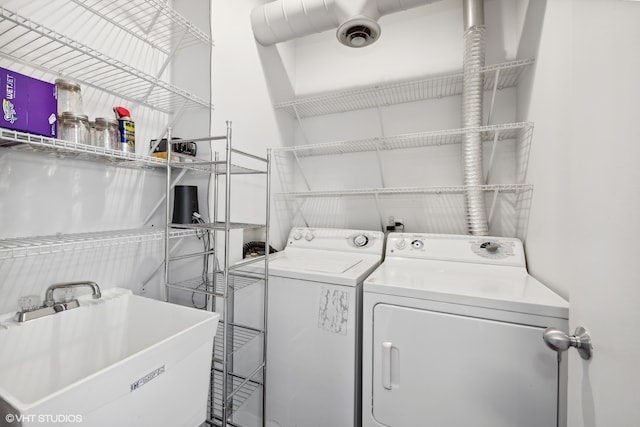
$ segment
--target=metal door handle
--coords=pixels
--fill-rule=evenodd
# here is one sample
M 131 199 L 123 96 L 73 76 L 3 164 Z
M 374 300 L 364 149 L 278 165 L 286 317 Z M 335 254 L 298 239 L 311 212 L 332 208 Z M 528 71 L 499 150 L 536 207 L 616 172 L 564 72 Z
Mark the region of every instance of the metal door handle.
M 566 351 L 569 347 L 575 347 L 583 359 L 588 360 L 591 358 L 593 348 L 590 335 L 583 327 L 580 326 L 576 328 L 574 335 L 569 336 L 568 334 L 556 328 L 546 328 L 543 333 L 543 339 L 548 347 L 555 351 L 560 352 Z
M 392 389 L 391 382 L 391 352 L 393 347 L 392 343 L 388 342 L 382 342 L 382 358 L 381 362 L 382 374 L 382 385 L 385 389 L 390 390 Z

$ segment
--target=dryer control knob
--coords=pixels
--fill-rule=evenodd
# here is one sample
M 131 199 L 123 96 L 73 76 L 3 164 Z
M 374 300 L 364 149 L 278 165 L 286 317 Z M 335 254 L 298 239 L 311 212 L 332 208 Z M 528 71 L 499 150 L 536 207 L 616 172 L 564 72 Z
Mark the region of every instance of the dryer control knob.
M 363 247 L 367 245 L 369 241 L 369 238 L 365 235 L 361 234 L 354 237 L 352 241 L 353 241 L 353 244 L 357 247 Z
M 424 248 L 424 242 L 416 239 L 417 240 L 413 240 L 411 243 L 412 248 L 415 249 L 419 250 Z
M 293 236 L 293 239 L 296 240 L 300 240 L 302 238 L 302 234 L 300 232 L 296 232 Z
M 396 241 L 395 246 L 397 249 L 401 250 L 405 248 L 407 244 L 405 240 L 403 239 Z
M 310 232 L 305 234 L 305 238 L 307 241 L 311 241 L 313 240 L 315 236 Z
M 499 245 L 494 243 L 490 243 L 490 244 L 486 246 L 486 250 L 491 253 L 495 253 L 498 251 L 499 247 Z

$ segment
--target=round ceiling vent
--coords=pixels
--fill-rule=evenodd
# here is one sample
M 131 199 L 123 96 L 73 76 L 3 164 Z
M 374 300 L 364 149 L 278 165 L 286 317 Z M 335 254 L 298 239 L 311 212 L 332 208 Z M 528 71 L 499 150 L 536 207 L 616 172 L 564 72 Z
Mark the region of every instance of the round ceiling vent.
M 367 46 L 378 40 L 380 33 L 380 27 L 376 21 L 368 18 L 355 18 L 346 21 L 340 25 L 337 31 L 337 39 L 343 44 L 349 47 L 359 48 Z

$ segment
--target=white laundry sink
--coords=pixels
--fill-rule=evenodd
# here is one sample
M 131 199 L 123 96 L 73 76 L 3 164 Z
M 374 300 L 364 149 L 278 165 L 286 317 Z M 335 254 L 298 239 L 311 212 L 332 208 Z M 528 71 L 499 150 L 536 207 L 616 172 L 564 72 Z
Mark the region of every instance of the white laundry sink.
M 214 335 L 219 318 L 218 314 L 162 302 L 134 295 L 129 290 L 113 288 L 103 291 L 101 300 L 79 297 L 81 307 L 21 323 L 13 321 L 13 313 L 0 316 L 0 426 L 40 426 L 44 425 L 96 427 L 111 426 L 198 426 L 205 420 Z

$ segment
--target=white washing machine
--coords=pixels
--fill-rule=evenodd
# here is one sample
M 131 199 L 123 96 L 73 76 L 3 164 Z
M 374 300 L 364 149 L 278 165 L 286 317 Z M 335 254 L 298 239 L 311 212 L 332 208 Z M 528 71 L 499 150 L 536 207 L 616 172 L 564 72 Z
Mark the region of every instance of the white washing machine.
M 269 257 L 269 267 L 266 406 L 267 425 L 286 427 L 345 427 L 358 425 L 361 411 L 360 403 L 362 282 L 381 262 L 385 238 L 382 232 L 356 230 L 295 228 L 290 233 L 286 249 Z
M 543 330 L 550 326 L 568 330 L 568 302 L 527 274 L 522 244 L 518 239 L 424 234 L 390 233 L 387 238 L 385 261 L 365 280 L 363 288 L 363 426 L 415 427 L 420 426 L 455 427 L 551 427 L 566 425 L 566 363 L 542 341 Z

